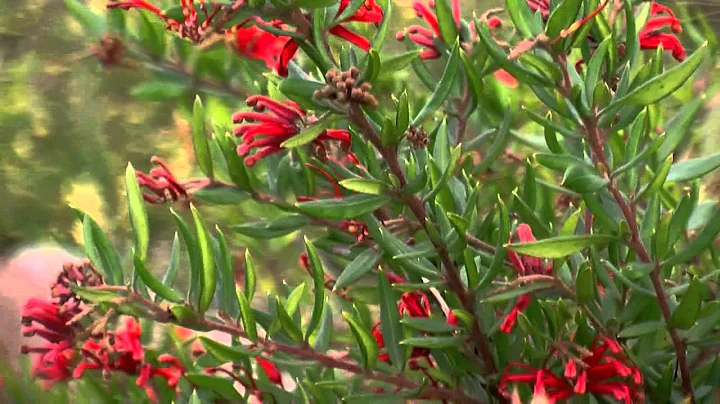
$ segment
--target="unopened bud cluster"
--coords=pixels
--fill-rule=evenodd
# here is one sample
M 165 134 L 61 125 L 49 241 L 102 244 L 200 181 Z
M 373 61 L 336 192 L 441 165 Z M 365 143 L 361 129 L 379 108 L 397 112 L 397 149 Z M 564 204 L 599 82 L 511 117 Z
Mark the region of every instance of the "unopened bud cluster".
M 417 128 L 412 126 L 410 126 L 405 136 L 411 144 L 413 148 L 418 149 L 424 148 L 427 146 L 429 141 L 427 132 L 421 128 Z
M 313 96 L 317 99 L 326 99 L 340 103 L 354 103 L 366 105 L 376 108 L 379 104 L 377 99 L 370 93 L 372 86 L 368 82 L 358 83 L 360 72 L 358 68 L 353 66 L 348 71 L 340 72 L 331 70 L 325 75 L 327 85 L 321 89 L 314 92 Z

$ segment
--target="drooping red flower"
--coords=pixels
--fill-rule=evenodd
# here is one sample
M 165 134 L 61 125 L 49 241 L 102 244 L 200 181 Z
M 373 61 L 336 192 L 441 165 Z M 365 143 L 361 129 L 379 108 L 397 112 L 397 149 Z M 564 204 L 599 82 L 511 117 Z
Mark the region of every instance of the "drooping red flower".
M 665 50 L 672 52 L 672 56 L 678 61 L 684 61 L 687 52 L 675 34 L 683 31 L 679 21 L 673 12 L 669 7 L 654 2 L 651 3 L 650 18 L 643 29 L 639 33 L 639 38 L 640 48 L 645 50 L 650 49 L 657 49 L 660 45 Z M 662 31 L 664 27 L 669 27 L 672 33 Z
M 260 357 L 256 357 L 256 361 L 263 370 L 268 379 L 273 383 L 282 387 L 283 386 L 282 377 L 281 373 L 273 363 L 267 360 Z
M 430 1 L 427 6 L 422 0 L 415 0 L 413 3 L 413 8 L 418 18 L 422 18 L 429 27 L 429 29 L 419 25 L 411 25 L 404 30 L 397 33 L 396 38 L 400 40 L 408 39 L 424 49 L 420 56 L 423 60 L 437 59 L 441 57 L 441 53 L 437 45 L 442 41 L 438 20 L 436 13 L 432 10 L 435 6 L 435 1 Z M 500 69 L 494 73 L 495 78 L 508 87 L 515 88 L 518 84 L 517 80 L 504 70 Z M 460 4 L 460 0 L 452 0 L 452 7 L 453 17 L 458 28 L 459 28 L 461 23 Z M 502 24 L 500 19 L 496 17 L 490 17 L 487 22 L 491 29 L 500 27 Z M 462 41 L 467 42 L 473 41 L 474 37 L 469 38 L 461 38 Z M 475 30 L 470 30 L 472 36 Z
M 508 386 L 515 383 L 526 384 L 534 384 L 536 391 L 543 390 L 551 402 L 568 399 L 575 395 L 580 395 L 588 393 L 600 396 L 607 396 L 627 404 L 644 402 L 644 397 L 642 391 L 643 380 L 640 372 L 634 364 L 623 354 L 622 348 L 615 342 L 603 336 L 598 336 L 589 348 L 589 354 L 580 358 L 566 358 L 563 376 L 559 376 L 547 369 L 537 369 L 526 364 L 515 362 L 507 366 L 499 385 L 500 390 L 504 395 L 509 395 Z
M 274 68 L 278 66 L 282 50 L 287 42 L 287 38 L 279 36 L 262 29 L 258 25 L 264 24 L 272 26 L 276 28 L 285 28 L 281 21 L 274 21 L 267 23 L 256 17 L 238 25 L 227 31 L 226 34 L 232 43 L 232 48 L 241 55 L 247 58 L 261 60 L 265 62 L 268 68 Z M 255 25 L 247 25 L 253 22 Z
M 204 39 L 204 35 L 222 8 L 215 6 L 212 12 L 208 11 L 205 0 L 199 0 L 199 7 L 203 14 L 203 21 L 199 23 L 198 14 L 193 0 L 181 0 L 181 4 L 183 15 L 183 20 L 178 20 L 171 18 L 162 10 L 148 1 L 142 0 L 119 0 L 114 1 L 107 5 L 107 9 L 120 9 L 127 10 L 135 8 L 149 11 L 165 22 L 168 30 L 177 32 L 180 37 L 188 39 L 195 43 L 199 43 Z
M 544 264 L 541 259 L 529 256 L 520 256 L 512 250 L 508 250 L 508 257 L 518 276 L 522 276 L 534 274 L 547 275 L 552 274 L 552 263 Z M 527 294 L 520 297 L 511 311 L 503 321 L 500 327 L 501 332 L 510 333 L 514 327 L 519 313 L 526 309 L 531 302 L 532 298 L 532 294 Z M 522 242 L 532 242 L 536 240 L 529 225 L 523 223 L 518 226 L 516 230 L 516 241 Z
M 360 8 L 353 14 L 336 25 L 332 26 L 328 31 L 331 35 L 341 38 L 366 51 L 369 51 L 371 45 L 368 39 L 346 27 L 345 23 L 356 22 L 378 24 L 383 20 L 383 9 L 377 4 L 376 0 L 366 0 Z M 299 49 L 297 42 L 290 38 L 285 44 L 280 54 L 280 57 L 276 69 L 279 75 L 285 77 L 288 75 L 288 65 Z M 350 4 L 352 0 L 341 0 L 336 17 L 340 17 Z
M 234 129 L 234 134 L 242 139 L 242 143 L 237 149 L 239 156 L 246 156 L 244 164 L 251 166 L 264 157 L 283 151 L 282 143 L 298 134 L 305 128 L 315 123 L 315 118 L 307 116 L 305 111 L 292 101 L 280 102 L 265 96 L 256 95 L 249 97 L 246 101 L 248 106 L 253 107 L 254 111 L 243 111 L 233 114 L 233 122 L 240 125 Z M 345 150 L 349 150 L 351 137 L 349 132 L 344 130 L 325 129 L 312 143 L 319 147 L 324 147 L 324 141 L 339 141 Z M 252 155 L 247 156 L 254 149 L 258 149 Z
M 176 201 L 182 198 L 187 199 L 188 195 L 184 185 L 180 184 L 170 170 L 167 164 L 160 158 L 153 156 L 151 162 L 156 165 L 148 174 L 136 170 L 136 178 L 140 187 L 144 188 L 149 191 L 142 194 L 145 201 L 151 204 L 161 204 L 170 200 Z

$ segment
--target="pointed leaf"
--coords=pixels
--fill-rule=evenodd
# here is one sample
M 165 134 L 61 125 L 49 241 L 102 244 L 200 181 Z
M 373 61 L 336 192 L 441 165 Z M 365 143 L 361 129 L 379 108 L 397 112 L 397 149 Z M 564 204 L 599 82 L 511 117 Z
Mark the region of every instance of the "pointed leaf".
M 702 281 L 696 278 L 691 283 L 684 297 L 673 313 L 668 323 L 668 327 L 686 330 L 691 328 L 695 323 L 699 314 L 702 302 L 705 298 L 707 292 L 707 288 Z
M 165 285 L 152 275 L 146 267 L 144 263 L 137 255 L 133 253 L 135 270 L 144 283 L 147 287 L 165 300 L 175 303 L 180 303 L 184 300 L 180 293 Z
M 209 178 L 213 178 L 213 164 L 207 134 L 205 118 L 205 110 L 199 96 L 196 96 L 193 107 L 192 140 L 197 162 L 205 175 Z
M 459 61 L 459 46 L 458 42 L 455 42 L 453 49 L 442 76 L 438 84 L 433 93 L 420 111 L 415 117 L 412 122 L 412 125 L 416 126 L 422 123 L 428 115 L 436 111 L 445 101 L 449 95 L 456 77 Z
M 320 324 L 322 320 L 322 315 L 325 304 L 325 277 L 323 268 L 320 259 L 314 246 L 306 236 L 304 239 L 313 276 L 314 292 L 313 291 L 314 303 L 312 314 L 305 333 L 305 337 L 307 340 L 310 336 Z
M 376 341 L 370 333 L 363 327 L 362 323 L 358 321 L 349 312 L 342 312 L 342 313 L 357 341 L 361 351 L 363 359 L 363 364 L 366 369 L 373 369 L 378 359 L 379 348 Z
M 196 230 L 196 237 L 199 249 L 202 266 L 202 271 L 200 275 L 200 280 L 201 288 L 197 308 L 200 313 L 204 313 L 210 306 L 215 294 L 217 283 L 214 256 L 210 242 L 209 235 L 202 219 L 199 213 L 195 207 L 191 204 L 191 210 Z
M 400 322 L 400 317 L 397 306 L 397 300 L 384 271 L 378 271 L 378 283 L 381 325 L 383 340 L 391 362 L 395 366 L 402 370 L 405 365 L 405 350 L 398 344 L 402 338 L 402 328 Z
M 367 249 L 361 253 L 352 261 L 348 264 L 340 275 L 336 280 L 333 290 L 338 291 L 346 287 L 351 285 L 363 276 L 371 271 L 380 259 L 381 254 L 373 249 Z
M 612 235 L 596 235 L 564 236 L 540 240 L 533 242 L 507 244 L 504 246 L 518 253 L 541 258 L 552 258 L 550 259 L 562 258 L 582 250 L 587 247 L 604 245 L 615 239 Z
M 348 219 L 352 219 L 374 211 L 385 205 L 388 201 L 387 196 L 371 195 L 355 195 L 355 196 L 299 203 L 295 205 L 300 212 L 310 216 L 337 220 Z
M 240 288 L 236 288 L 236 294 L 240 311 L 240 318 L 242 322 L 244 331 L 252 342 L 257 342 L 258 338 L 255 316 L 249 301 L 245 294 Z

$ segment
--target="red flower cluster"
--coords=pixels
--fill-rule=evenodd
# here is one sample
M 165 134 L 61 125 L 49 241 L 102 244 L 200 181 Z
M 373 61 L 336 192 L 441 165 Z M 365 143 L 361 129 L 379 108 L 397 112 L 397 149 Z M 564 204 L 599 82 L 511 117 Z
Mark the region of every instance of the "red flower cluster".
M 245 164 L 251 166 L 264 157 L 283 151 L 282 143 L 300 133 L 306 127 L 315 123 L 315 117 L 307 117 L 306 112 L 295 103 L 291 101 L 280 102 L 265 96 L 256 95 L 249 97 L 246 101 L 248 106 L 253 107 L 254 111 L 243 111 L 233 114 L 233 122 L 240 125 L 234 129 L 234 134 L 242 139 L 242 143 L 237 149 L 239 156 L 246 156 L 254 149 L 258 149 L 251 155 L 245 158 Z M 349 132 L 344 130 L 326 129 L 312 142 L 318 148 L 325 148 L 324 141 L 339 141 L 345 149 L 349 150 L 351 138 Z
M 351 22 L 356 22 L 378 24 L 383 20 L 383 9 L 377 4 L 376 0 L 366 0 L 364 3 L 355 13 L 338 24 L 333 26 L 329 29 L 329 33 L 345 40 L 366 51 L 370 49 L 370 41 L 366 38 L 347 28 L 344 24 Z M 290 61 L 295 55 L 299 47 L 295 40 L 289 39 L 285 44 L 280 56 L 277 68 L 278 74 L 284 77 L 288 75 L 288 65 Z M 350 5 L 351 0 L 341 0 L 336 17 L 340 16 Z
M 413 8 L 417 16 L 423 19 L 430 28 L 430 29 L 417 25 L 411 25 L 396 35 L 397 40 L 403 40 L 407 37 L 411 41 L 425 49 L 419 56 L 424 60 L 441 58 L 441 53 L 437 46 L 438 41 L 441 41 L 441 37 L 437 15 L 430 9 L 435 7 L 435 2 L 431 0 L 428 7 L 422 0 L 415 0 L 413 3 Z M 495 78 L 502 83 L 512 88 L 517 87 L 517 80 L 508 73 L 501 69 L 494 73 Z M 457 27 L 459 28 L 461 23 L 460 0 L 452 0 L 452 13 Z M 487 21 L 490 28 L 496 28 L 502 25 L 501 20 L 496 17 L 492 17 Z M 475 37 L 463 39 L 466 41 L 472 41 Z M 471 33 L 475 31 L 470 29 Z
M 140 187 L 144 187 L 151 192 L 142 195 L 146 202 L 153 204 L 162 204 L 169 200 L 176 201 L 181 198 L 187 199 L 188 195 L 184 186 L 180 184 L 174 176 L 165 162 L 160 158 L 153 156 L 151 162 L 157 166 L 150 171 L 149 175 L 136 170 L 136 178 Z
M 545 264 L 538 258 L 527 256 L 521 257 L 512 250 L 508 250 L 508 257 L 518 276 L 523 276 L 531 274 L 538 274 L 547 275 L 552 274 L 552 263 Z M 520 297 L 512 310 L 504 320 L 500 327 L 501 331 L 507 333 L 511 332 L 517 320 L 518 313 L 526 309 L 530 303 L 532 298 L 532 294 L 525 294 Z M 531 228 L 526 224 L 520 224 L 516 230 L 516 234 L 518 242 L 531 242 L 536 241 Z
M 627 404 L 644 401 L 642 389 L 643 379 L 641 373 L 634 365 L 622 352 L 622 348 L 615 342 L 605 337 L 601 336 L 596 338 L 591 345 L 588 352 L 581 358 L 568 358 L 565 364 L 563 376 L 559 376 L 546 368 L 537 369 L 524 363 L 511 363 L 506 367 L 498 389 L 504 394 L 509 396 L 508 385 L 514 383 L 534 385 L 535 396 L 545 396 L 552 402 L 569 399 L 576 394 L 580 395 L 588 393 L 601 396 L 608 396 Z M 519 368 L 520 372 L 513 372 Z
M 134 8 L 143 9 L 152 12 L 167 24 L 167 29 L 178 33 L 180 37 L 187 38 L 195 43 L 201 42 L 205 33 L 210 25 L 221 9 L 220 7 L 214 7 L 213 13 L 208 12 L 206 4 L 204 0 L 199 1 L 199 6 L 204 15 L 203 23 L 198 23 L 198 14 L 194 4 L 194 0 L 181 0 L 181 4 L 184 20 L 180 21 L 169 18 L 165 12 L 156 6 L 144 0 L 123 0 L 113 2 L 107 5 L 107 9 L 119 9 L 128 10 Z
M 671 51 L 674 58 L 678 61 L 683 61 L 686 56 L 686 51 L 675 34 L 661 31 L 663 27 L 669 27 L 672 32 L 677 33 L 683 32 L 679 21 L 673 12 L 669 7 L 654 2 L 651 3 L 650 18 L 645 26 L 639 33 L 640 49 L 657 49 L 660 45 L 665 50 Z
M 66 264 L 55 283 L 51 286 L 53 301 L 29 299 L 22 311 L 23 335 L 28 336 L 38 336 L 46 341 L 38 346 L 22 346 L 22 353 L 34 355 L 32 375 L 43 380 L 48 388 L 55 383 L 81 377 L 86 369 L 102 370 L 106 375 L 116 371 L 138 376 L 137 385 L 144 388 L 150 400 L 157 401 L 154 389 L 150 382 L 151 377 L 156 375 L 166 378 L 168 386 L 175 387 L 185 371 L 177 360 L 169 355 L 161 355 L 158 359 L 158 363 L 169 364 L 169 367 L 155 367 L 144 361 L 144 348 L 140 342 L 141 328 L 134 318 L 127 318 L 125 328 L 114 332 L 96 328 L 97 323 L 92 323 L 90 333 L 82 324 L 93 311 L 70 290 L 72 285 L 91 287 L 101 286 L 103 282 L 98 272 L 89 264 L 78 266 Z M 90 334 L 89 339 L 81 340 Z

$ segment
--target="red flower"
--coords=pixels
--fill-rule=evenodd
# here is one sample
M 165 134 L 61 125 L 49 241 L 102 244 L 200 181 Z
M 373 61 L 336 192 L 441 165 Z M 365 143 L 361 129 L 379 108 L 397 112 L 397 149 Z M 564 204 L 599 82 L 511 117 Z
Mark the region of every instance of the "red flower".
M 275 384 L 280 385 L 278 386 L 283 386 L 281 374 L 277 368 L 274 364 L 260 357 L 256 357 L 256 361 L 263 370 L 269 380 Z
M 438 42 L 442 41 L 439 26 L 437 15 L 429 7 L 419 0 L 413 1 L 413 8 L 417 16 L 423 19 L 430 28 L 430 29 L 417 25 L 412 25 L 408 27 L 403 31 L 397 33 L 396 37 L 399 41 L 407 38 L 424 49 L 420 56 L 423 60 L 436 59 L 441 58 L 441 53 L 437 46 Z M 504 70 L 497 70 L 494 74 L 496 79 L 509 87 L 514 88 L 518 85 L 517 80 Z M 461 23 L 460 6 L 460 0 L 452 0 L 452 7 L 453 16 L 457 27 L 459 28 Z M 491 29 L 502 26 L 500 19 L 496 17 L 491 17 L 487 22 Z M 464 38 L 465 43 L 471 41 L 474 38 Z M 431 0 L 429 4 L 434 9 L 435 3 Z
M 329 29 L 329 33 L 347 41 L 366 51 L 370 49 L 370 41 L 366 38 L 349 29 L 343 24 L 349 22 L 357 22 L 379 24 L 383 18 L 383 10 L 375 0 L 366 0 L 362 6 L 352 15 L 344 20 L 339 24 L 333 26 Z M 280 57 L 276 69 L 279 75 L 284 77 L 288 75 L 288 64 L 294 56 L 299 48 L 295 40 L 289 39 L 285 44 L 280 54 Z M 336 17 L 340 16 L 350 4 L 352 0 L 341 0 Z
M 548 0 L 525 0 L 530 9 L 534 12 L 540 12 L 544 19 L 548 18 L 550 5 Z
M 400 303 L 398 305 L 398 309 L 401 315 L 407 314 L 411 317 L 421 317 L 425 318 L 430 317 L 431 310 L 427 296 L 423 293 L 415 291 L 416 292 L 407 292 L 402 294 Z
M 260 159 L 279 152 L 283 150 L 282 143 L 300 133 L 302 129 L 313 124 L 315 117 L 307 117 L 305 111 L 292 101 L 279 102 L 265 96 L 258 95 L 247 98 L 247 105 L 253 107 L 254 111 L 243 111 L 233 114 L 233 122 L 240 125 L 233 130 L 235 135 L 241 137 L 242 143 L 237 149 L 239 156 L 246 156 L 254 149 L 258 149 L 251 155 L 245 158 L 245 164 L 249 166 L 253 165 Z M 351 136 L 346 130 L 325 129 L 312 143 L 318 147 L 324 148 L 323 142 L 332 140 L 341 142 L 345 150 L 349 150 Z
M 525 256 L 521 257 L 512 250 L 508 250 L 508 257 L 518 276 L 523 276 L 533 274 L 552 274 L 552 267 L 551 263 L 543 264 L 542 260 L 535 257 Z M 501 324 L 500 328 L 501 332 L 510 333 L 514 327 L 519 312 L 525 310 L 530 303 L 532 298 L 532 294 L 527 294 L 521 296 L 511 311 Z M 516 230 L 517 240 L 522 243 L 536 241 L 531 228 L 526 224 L 520 224 Z
M 255 25 L 245 27 L 244 24 L 240 24 L 225 32 L 233 42 L 233 48 L 240 54 L 245 57 L 264 61 L 269 69 L 277 66 L 280 59 L 281 53 L 287 41 L 287 38 L 275 35 Z M 267 23 L 259 19 L 250 20 L 249 18 L 248 22 L 253 21 L 257 24 L 267 24 L 277 28 L 283 28 L 282 21 L 275 21 Z
M 143 197 L 145 201 L 151 204 L 161 204 L 169 200 L 176 201 L 182 198 L 187 198 L 188 194 L 184 186 L 180 184 L 174 176 L 165 162 L 160 158 L 153 156 L 151 162 L 157 166 L 150 170 L 149 175 L 136 170 L 136 176 L 139 186 L 147 189 L 150 193 L 143 193 Z
M 205 33 L 212 22 L 222 8 L 216 6 L 211 14 L 207 12 L 207 7 L 204 0 L 200 0 L 200 8 L 204 13 L 204 21 L 198 24 L 198 15 L 194 4 L 194 0 L 181 0 L 181 5 L 184 18 L 182 21 L 169 18 L 165 12 L 156 6 L 144 0 L 118 0 L 107 5 L 107 9 L 119 9 L 128 10 L 134 8 L 143 9 L 149 11 L 157 16 L 167 24 L 167 29 L 178 33 L 180 37 L 189 39 L 195 43 L 201 42 Z
M 650 18 L 645 26 L 639 33 L 640 49 L 657 49 L 660 45 L 665 50 L 671 51 L 674 58 L 679 61 L 683 61 L 686 55 L 686 51 L 675 34 L 661 31 L 663 27 L 669 27 L 672 32 L 677 33 L 683 32 L 679 21 L 669 7 L 654 2 L 651 3 Z
M 536 393 L 543 390 L 551 402 L 567 399 L 576 394 L 580 395 L 588 393 L 601 396 L 609 396 L 617 400 L 627 403 L 640 402 L 644 400 L 642 389 L 643 378 L 640 372 L 628 358 L 622 354 L 622 348 L 615 342 L 605 337 L 599 336 L 590 347 L 590 354 L 582 359 L 576 358 L 567 359 L 564 369 L 563 378 L 546 369 L 536 369 L 526 364 L 514 362 L 507 366 L 499 385 L 500 391 L 504 394 L 508 395 L 507 386 L 512 383 L 534 384 Z M 519 368 L 520 372 L 510 372 Z

